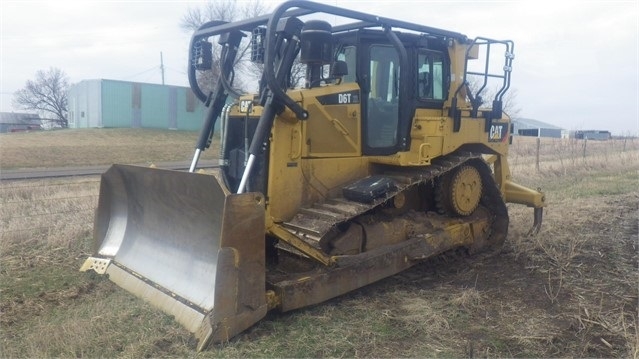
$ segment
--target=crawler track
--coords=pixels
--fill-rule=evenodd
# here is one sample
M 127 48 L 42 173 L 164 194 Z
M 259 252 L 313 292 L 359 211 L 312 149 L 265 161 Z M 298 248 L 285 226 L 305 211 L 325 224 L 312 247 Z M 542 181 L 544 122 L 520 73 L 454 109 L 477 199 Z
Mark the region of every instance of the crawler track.
M 507 234 L 508 222 L 507 210 L 499 190 L 496 185 L 489 167 L 483 160 L 480 154 L 469 152 L 458 152 L 434 160 L 429 167 L 409 168 L 402 168 L 394 167 L 386 170 L 382 170 L 379 174 L 393 179 L 396 185 L 396 189 L 370 203 L 363 203 L 349 200 L 342 197 L 330 198 L 322 203 L 316 203 L 311 206 L 301 208 L 299 212 L 289 221 L 283 223 L 284 228 L 318 250 L 322 250 L 320 243 L 340 224 L 354 219 L 359 216 L 379 207 L 398 194 L 420 184 L 428 183 L 463 164 L 471 164 L 478 168 L 484 187 L 481 204 L 488 209 L 492 218 L 491 234 L 484 243 L 476 243 L 470 250 L 479 251 L 485 246 L 502 243 L 505 239 Z

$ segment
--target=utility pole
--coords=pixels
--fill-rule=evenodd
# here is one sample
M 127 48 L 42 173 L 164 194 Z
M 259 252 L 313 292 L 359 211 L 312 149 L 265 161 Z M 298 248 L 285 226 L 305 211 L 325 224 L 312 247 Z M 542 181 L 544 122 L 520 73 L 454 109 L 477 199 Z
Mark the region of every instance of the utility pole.
M 162 52 L 160 52 L 160 57 L 161 65 L 160 65 L 162 80 L 162 85 L 166 84 L 165 83 L 164 76 L 164 70 L 163 59 Z

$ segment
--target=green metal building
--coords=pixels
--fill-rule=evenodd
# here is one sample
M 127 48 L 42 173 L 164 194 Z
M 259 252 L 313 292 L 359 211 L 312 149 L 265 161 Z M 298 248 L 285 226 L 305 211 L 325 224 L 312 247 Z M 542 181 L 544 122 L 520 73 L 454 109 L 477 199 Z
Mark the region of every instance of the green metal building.
M 195 97 L 190 88 L 175 86 L 102 79 L 84 80 L 70 87 L 68 95 L 69 113 L 69 128 L 149 128 L 191 130 L 199 130 L 203 121 L 206 107 Z

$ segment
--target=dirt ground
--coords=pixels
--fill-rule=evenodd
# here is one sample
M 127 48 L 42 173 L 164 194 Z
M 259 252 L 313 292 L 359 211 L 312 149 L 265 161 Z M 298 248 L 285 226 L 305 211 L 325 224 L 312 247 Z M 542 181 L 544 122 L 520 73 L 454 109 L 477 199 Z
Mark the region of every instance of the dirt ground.
M 607 197 L 595 206 L 602 213 L 581 210 L 590 207 L 587 200 L 576 200 L 574 211 L 581 212 L 579 216 L 566 218 L 564 210 L 548 209 L 545 218 L 547 229 L 536 238 L 526 237 L 522 232 L 525 227 L 518 215 L 526 209 L 517 208 L 511 231 L 511 239 L 499 254 L 468 259 L 451 266 L 447 263 L 427 264 L 422 265 L 452 286 L 459 288 L 474 288 L 482 297 L 474 313 L 475 325 L 467 329 L 464 334 L 468 339 L 468 356 L 490 356 L 491 352 L 501 356 L 586 357 L 623 357 L 629 354 L 636 356 L 637 292 L 638 281 L 637 230 L 638 198 L 636 194 Z M 493 328 L 492 338 L 499 337 L 506 346 L 499 348 L 483 332 L 485 327 Z M 628 346 L 634 332 L 635 346 Z

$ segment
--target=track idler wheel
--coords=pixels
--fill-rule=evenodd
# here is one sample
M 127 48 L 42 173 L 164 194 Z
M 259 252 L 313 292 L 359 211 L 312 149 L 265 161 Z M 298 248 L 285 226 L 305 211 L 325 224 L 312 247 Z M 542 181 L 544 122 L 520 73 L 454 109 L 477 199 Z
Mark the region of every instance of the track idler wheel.
M 483 187 L 481 177 L 479 171 L 474 166 L 468 165 L 462 165 L 441 177 L 438 182 L 438 188 L 436 194 L 437 209 L 440 213 L 459 216 L 467 216 L 473 213 L 479 204 L 481 199 Z

